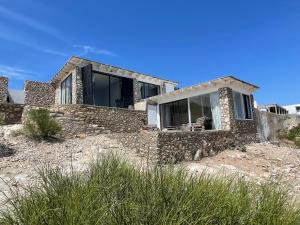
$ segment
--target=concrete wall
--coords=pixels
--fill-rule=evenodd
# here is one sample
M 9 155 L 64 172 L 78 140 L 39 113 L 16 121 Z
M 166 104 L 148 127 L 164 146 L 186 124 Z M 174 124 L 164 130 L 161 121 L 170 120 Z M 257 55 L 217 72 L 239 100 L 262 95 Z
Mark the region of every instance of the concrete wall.
M 32 81 L 25 81 L 24 89 L 25 95 L 25 105 L 51 105 L 55 103 L 55 90 L 53 86 L 49 83 L 38 82 Z
M 0 103 L 5 103 L 7 102 L 8 94 L 8 78 L 4 77 L 0 77 Z
M 12 124 L 21 123 L 22 114 L 23 110 L 23 105 L 14 104 L 0 103 L 0 114 L 3 115 L 4 115 L 5 123 L 8 124 Z
M 300 116 L 298 115 L 278 115 L 274 113 L 272 113 L 256 110 L 257 127 L 258 131 L 259 138 L 261 142 L 270 141 L 278 141 L 280 136 L 286 134 L 288 130 L 300 124 Z

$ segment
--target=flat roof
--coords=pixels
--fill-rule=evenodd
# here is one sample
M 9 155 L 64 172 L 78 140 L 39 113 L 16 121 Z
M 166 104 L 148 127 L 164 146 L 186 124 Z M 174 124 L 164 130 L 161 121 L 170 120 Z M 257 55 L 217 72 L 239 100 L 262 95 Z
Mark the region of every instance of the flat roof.
M 220 87 L 224 87 L 237 86 L 243 89 L 247 90 L 252 93 L 253 92 L 260 88 L 259 87 L 255 85 L 241 80 L 235 77 L 230 75 L 231 76 L 226 76 L 213 80 L 205 82 L 195 85 L 176 90 L 168 93 L 166 93 L 148 98 L 147 100 L 156 102 L 157 101 L 161 99 L 179 95 L 187 95 L 187 94 L 192 92 L 193 91 L 201 91 L 207 89 L 211 87 L 219 86 Z
M 127 69 L 126 69 L 119 67 L 98 62 L 91 60 L 75 56 L 72 56 L 64 65 L 54 76 L 50 82 L 53 83 L 55 83 L 59 81 L 64 78 L 64 76 L 68 74 L 70 71 L 74 69 L 76 65 L 85 64 L 97 64 L 100 66 L 105 66 L 115 70 L 121 70 L 131 74 L 135 73 L 134 74 L 138 77 L 146 77 L 160 80 L 178 85 L 178 82 L 160 78 L 160 77 L 155 76 L 141 73 Z

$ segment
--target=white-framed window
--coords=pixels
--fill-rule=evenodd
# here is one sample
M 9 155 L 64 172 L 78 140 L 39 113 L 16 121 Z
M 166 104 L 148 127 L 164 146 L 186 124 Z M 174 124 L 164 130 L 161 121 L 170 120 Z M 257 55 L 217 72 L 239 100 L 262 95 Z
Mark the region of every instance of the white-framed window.
M 235 111 L 235 118 L 238 119 L 248 120 L 253 119 L 253 116 L 251 103 L 251 99 L 249 95 L 247 95 L 237 92 L 233 92 L 234 105 Z

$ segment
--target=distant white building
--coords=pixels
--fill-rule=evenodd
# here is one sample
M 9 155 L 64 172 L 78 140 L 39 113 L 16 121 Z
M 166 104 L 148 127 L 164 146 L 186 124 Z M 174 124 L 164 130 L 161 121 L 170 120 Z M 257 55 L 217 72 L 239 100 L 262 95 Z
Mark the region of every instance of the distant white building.
M 290 112 L 288 113 L 290 114 L 296 114 L 300 115 L 300 104 L 293 104 L 295 105 L 289 105 L 283 107 Z

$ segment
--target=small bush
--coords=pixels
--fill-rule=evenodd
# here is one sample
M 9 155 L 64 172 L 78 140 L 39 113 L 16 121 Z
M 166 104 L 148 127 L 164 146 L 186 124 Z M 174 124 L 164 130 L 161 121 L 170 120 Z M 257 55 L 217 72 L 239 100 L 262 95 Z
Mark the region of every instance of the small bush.
M 5 125 L 5 114 L 0 112 L 0 126 Z
M 41 178 L 39 185 L 27 189 L 26 194 L 20 195 L 16 193 L 14 198 L 10 201 L 11 207 L 9 211 L 0 214 L 0 225 L 13 225 L 17 224 L 28 225 L 38 225 L 42 224 L 55 225 L 84 224 L 88 225 L 107 224 L 158 224 L 175 224 L 179 225 L 196 224 L 214 225 L 219 224 L 260 224 L 285 225 L 300 224 L 300 214 L 299 207 L 288 197 L 287 193 L 274 184 L 259 185 L 236 177 L 216 178 L 203 174 L 192 176 L 183 169 L 175 169 L 171 167 L 161 167 L 137 169 L 115 156 L 106 156 L 90 166 L 89 170 L 83 173 L 73 172 L 67 174 L 59 169 L 53 170 L 46 169 L 40 172 Z
M 46 109 L 37 109 L 35 110 L 30 110 L 28 113 L 28 117 L 25 123 L 24 128 L 24 132 L 26 136 L 37 139 L 46 139 L 50 137 L 52 137 L 60 133 L 62 129 L 61 127 L 54 119 L 50 118 L 50 112 Z
M 300 147 L 300 123 L 299 125 L 289 130 L 287 135 L 287 139 L 292 140 L 290 141 L 294 141 L 295 144 L 299 147 Z

